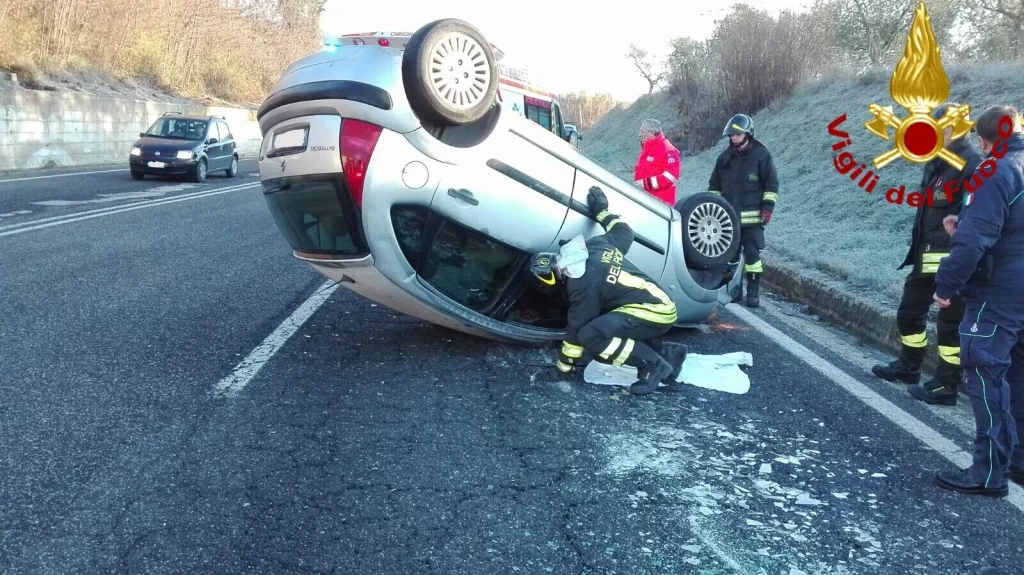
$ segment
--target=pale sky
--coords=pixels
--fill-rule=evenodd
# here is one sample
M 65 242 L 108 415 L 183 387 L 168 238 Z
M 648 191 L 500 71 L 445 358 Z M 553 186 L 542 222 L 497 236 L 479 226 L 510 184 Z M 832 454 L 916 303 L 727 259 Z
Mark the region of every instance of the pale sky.
M 378 31 L 414 32 L 420 26 L 436 19 L 450 17 L 463 19 L 480 29 L 489 41 L 505 52 L 503 63 L 528 69 L 531 78 L 550 91 L 558 93 L 583 90 L 609 93 L 621 100 L 630 101 L 647 92 L 648 84 L 625 57 L 629 44 L 634 43 L 662 59 L 668 52 L 668 41 L 685 35 L 704 40 L 713 31 L 715 19 L 721 18 L 734 1 L 720 0 L 666 2 L 662 0 L 643 0 L 614 4 L 620 8 L 614 11 L 595 9 L 595 1 L 574 0 L 558 2 L 532 0 L 494 3 L 477 0 L 452 0 L 442 3 L 420 0 L 398 0 L 367 2 L 328 0 L 320 24 L 325 35 Z M 746 4 L 775 13 L 781 9 L 803 10 L 810 0 L 744 0 Z

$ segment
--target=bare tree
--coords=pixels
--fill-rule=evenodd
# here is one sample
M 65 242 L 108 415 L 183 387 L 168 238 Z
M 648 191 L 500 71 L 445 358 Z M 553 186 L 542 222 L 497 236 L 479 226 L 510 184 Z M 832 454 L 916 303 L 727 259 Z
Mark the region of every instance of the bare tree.
M 632 61 L 639 72 L 649 84 L 649 89 L 648 94 L 652 94 L 656 86 L 664 79 L 665 74 L 662 71 L 657 73 L 653 71 L 653 65 L 649 58 L 648 52 L 631 43 L 625 57 Z
M 993 14 L 998 15 L 1000 22 L 1010 30 L 1008 46 L 1013 59 L 1020 59 L 1024 50 L 1024 2 L 1018 0 L 1012 3 L 1001 0 L 980 0 L 979 7 Z
M 199 97 L 210 95 L 247 104 L 259 102 L 289 63 L 320 48 L 319 20 L 326 0 L 94 0 L 0 0 L 0 67 L 18 70 L 27 79 L 42 70 L 57 71 L 77 67 L 103 70 L 113 77 L 146 78 L 186 96 Z
M 574 123 L 579 131 L 583 131 L 593 126 L 606 114 L 618 104 L 611 94 L 592 94 L 583 91 L 557 95 L 561 105 L 563 117 L 567 123 Z
M 871 66 L 883 65 L 886 61 L 898 58 L 904 45 L 918 0 L 818 0 L 814 8 L 832 15 L 835 24 L 837 44 L 854 58 Z M 951 29 L 962 5 L 955 0 L 933 0 L 927 3 L 927 10 L 935 36 L 941 47 L 951 43 Z

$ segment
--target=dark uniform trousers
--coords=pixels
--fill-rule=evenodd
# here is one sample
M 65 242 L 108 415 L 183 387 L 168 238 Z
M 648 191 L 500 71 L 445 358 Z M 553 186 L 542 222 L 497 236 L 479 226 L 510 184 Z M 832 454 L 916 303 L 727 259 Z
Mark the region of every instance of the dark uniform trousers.
M 623 312 L 612 311 L 596 318 L 584 325 L 578 332 L 578 338 L 582 347 L 594 356 L 595 361 L 620 366 L 624 364 L 640 368 L 645 364 L 652 365 L 661 357 L 647 342 L 664 335 L 672 328 L 673 323 L 654 323 Z
M 1024 430 L 1024 338 L 1024 300 L 1010 302 L 968 301 L 959 329 L 964 380 L 976 421 L 976 435 L 972 469 L 977 479 L 987 487 L 999 487 L 1007 484 L 1008 466 L 1024 467 L 1024 448 L 1017 443 Z
M 928 342 L 926 328 L 929 309 L 934 302 L 933 296 L 935 292 L 935 273 L 919 273 L 915 271 L 906 277 L 902 296 L 897 312 L 897 326 L 901 336 L 902 349 L 901 358 L 906 365 L 914 369 L 919 369 L 924 359 Z M 958 326 L 964 313 L 964 300 L 959 296 L 951 299 L 951 306 L 938 310 L 937 328 L 939 359 L 939 368 L 936 374 L 937 381 L 954 389 L 958 388 L 961 379 L 960 372 L 960 336 L 958 332 Z M 927 259 L 932 254 L 924 254 Z M 931 264 L 926 263 L 925 270 Z
M 765 247 L 765 241 L 764 228 L 761 224 L 754 226 L 745 226 L 741 227 L 741 248 L 743 252 L 745 261 L 744 270 L 747 273 L 751 273 L 758 274 L 763 273 L 763 266 L 761 260 L 761 252 Z M 760 218 L 760 212 L 758 212 L 758 218 Z

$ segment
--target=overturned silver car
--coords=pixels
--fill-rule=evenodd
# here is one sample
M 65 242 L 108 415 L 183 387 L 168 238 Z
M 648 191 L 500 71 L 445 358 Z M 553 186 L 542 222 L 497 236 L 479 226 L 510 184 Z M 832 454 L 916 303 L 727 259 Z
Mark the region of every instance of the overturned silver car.
M 563 337 L 567 310 L 530 288 L 524 269 L 532 253 L 554 250 L 576 236 L 603 233 L 586 206 L 587 189 L 596 185 L 605 190 L 611 210 L 630 224 L 637 238 L 625 257 L 660 283 L 677 305 L 680 326 L 704 322 L 740 282 L 739 220 L 733 208 L 719 196 L 703 193 L 687 197 L 673 209 L 597 165 L 560 136 L 504 107 L 497 97 L 499 52 L 472 26 L 459 20 L 445 19 L 428 24 L 412 34 L 382 33 L 344 37 L 336 45 L 291 64 L 256 115 L 263 134 L 259 167 L 264 196 L 275 221 L 297 257 L 345 287 L 396 311 L 473 335 L 509 342 L 538 343 Z

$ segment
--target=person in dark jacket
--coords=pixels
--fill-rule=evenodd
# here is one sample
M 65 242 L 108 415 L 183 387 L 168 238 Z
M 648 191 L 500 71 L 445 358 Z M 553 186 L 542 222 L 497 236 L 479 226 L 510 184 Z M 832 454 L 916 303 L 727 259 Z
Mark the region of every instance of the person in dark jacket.
M 964 169 L 958 170 L 938 157 L 925 164 L 920 190 L 924 194 L 929 187 L 933 190 L 933 205 L 924 204 L 916 209 L 909 250 L 900 268 L 911 266 L 911 271 L 905 279 L 902 296 L 897 312 L 896 320 L 902 343 L 900 357 L 887 365 L 874 365 L 871 372 L 886 380 L 915 384 L 907 390 L 916 398 L 931 404 L 956 405 L 961 377 L 959 335 L 957 329 L 963 315 L 964 305 L 961 298 L 954 297 L 949 308 L 939 308 L 937 322 L 939 365 L 935 377 L 924 383 L 919 383 L 927 344 L 926 325 L 935 290 L 935 276 L 941 260 L 949 255 L 950 238 L 943 225 L 945 217 L 959 213 L 965 184 L 983 159 L 979 151 L 971 145 L 966 137 L 951 141 L 952 126 L 944 131 L 944 145 L 965 160 Z M 932 115 L 936 120 L 942 118 L 953 103 L 946 103 L 933 110 Z
M 755 138 L 751 118 L 744 114 L 737 114 L 730 119 L 722 133 L 730 139 L 730 145 L 718 157 L 709 181 L 709 192 L 722 195 L 739 214 L 741 222 L 741 245 L 745 260 L 744 270 L 747 278 L 747 305 L 753 308 L 759 306 L 759 278 L 763 270 L 760 253 L 765 247 L 764 229 L 771 219 L 778 197 L 778 178 L 771 154 L 764 145 Z M 739 302 L 742 296 L 742 278 L 739 291 L 734 297 L 733 302 Z
M 630 387 L 632 394 L 645 395 L 657 389 L 661 382 L 672 391 L 687 351 L 684 345 L 663 344 L 658 352 L 646 342 L 668 332 L 678 319 L 674 301 L 653 281 L 624 257 L 635 238 L 630 226 L 608 211 L 609 205 L 603 190 L 594 185 L 588 192 L 588 204 L 592 214 L 606 233 L 586 240 L 579 236 L 562 247 L 557 254 L 548 252 L 535 254 L 530 260 L 529 271 L 547 291 L 563 287 L 567 291 L 569 304 L 567 329 L 555 367 L 560 374 L 579 373 L 585 365 L 582 360 L 584 350 L 598 361 L 618 366 L 629 365 L 637 368 L 639 379 Z
M 965 303 L 964 316 L 959 329 L 965 385 L 976 421 L 973 462 L 967 469 L 937 474 L 935 481 L 939 487 L 965 493 L 1004 497 L 1008 494 L 1008 480 L 1024 484 L 1024 447 L 1017 442 L 1024 429 L 1024 301 L 1021 295 L 1024 277 L 1024 139 L 1017 110 L 1009 106 L 993 106 L 983 112 L 975 125 L 983 151 L 988 157 L 971 177 L 953 233 L 949 255 L 941 264 L 937 273 L 934 299 L 942 309 L 950 307 L 955 296 L 962 296 Z

